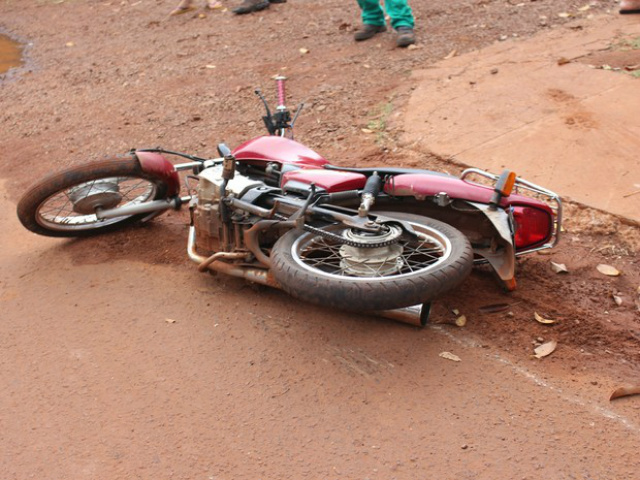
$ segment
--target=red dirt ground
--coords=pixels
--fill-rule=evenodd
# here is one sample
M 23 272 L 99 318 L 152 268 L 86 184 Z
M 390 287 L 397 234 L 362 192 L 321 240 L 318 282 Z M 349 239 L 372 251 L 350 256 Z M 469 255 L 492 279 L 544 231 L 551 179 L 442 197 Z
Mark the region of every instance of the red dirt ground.
M 504 294 L 488 271 L 478 268 L 460 288 L 434 304 L 433 326 L 422 330 L 383 319 L 331 311 L 298 302 L 277 291 L 255 287 L 234 279 L 198 274 L 186 257 L 186 213 L 170 213 L 145 226 L 91 239 L 59 240 L 34 237 L 19 226 L 13 210 L 22 189 L 47 172 L 134 147 L 157 146 L 212 156 L 220 140 L 232 146 L 261 133 L 261 107 L 252 90 L 260 86 L 272 101 L 272 75 L 288 75 L 291 102 L 305 101 L 296 136 L 336 164 L 417 166 L 454 172 L 461 168 L 397 142 L 402 112 L 412 88 L 408 74 L 450 54 L 484 47 L 502 36 L 528 36 L 547 28 L 563 28 L 566 18 L 615 12 L 615 1 L 585 3 L 569 1 L 413 1 L 419 41 L 416 49 L 396 50 L 391 32 L 357 45 L 351 38 L 359 22 L 356 1 L 293 1 L 241 18 L 223 10 L 166 18 L 175 1 L 1 0 L 0 29 L 26 44 L 26 66 L 0 78 L 0 164 L 2 168 L 0 292 L 0 379 L 5 388 L 0 403 L 1 478 L 170 478 L 191 479 L 322 478 L 637 479 L 636 455 L 640 428 L 640 396 L 608 402 L 615 387 L 640 384 L 639 227 L 605 214 L 568 203 L 563 243 L 553 252 L 519 260 L 519 290 Z M 531 357 L 535 342 L 558 340 L 558 350 L 542 361 Z M 594 268 L 602 262 L 620 269 L 620 277 L 605 277 Z M 507 311 L 482 314 L 482 306 L 509 303 Z M 453 308 L 467 316 L 467 326 L 455 328 Z M 569 274 L 553 274 L 549 261 L 567 264 Z M 552 326 L 537 324 L 533 312 L 558 321 Z M 461 356 L 459 364 L 438 356 L 444 350 Z M 362 133 L 374 121 L 382 135 Z

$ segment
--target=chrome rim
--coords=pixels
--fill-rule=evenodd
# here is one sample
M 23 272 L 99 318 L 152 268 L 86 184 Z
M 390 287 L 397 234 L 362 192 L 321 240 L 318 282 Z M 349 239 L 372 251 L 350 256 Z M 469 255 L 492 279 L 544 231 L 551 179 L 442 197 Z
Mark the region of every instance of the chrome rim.
M 36 214 L 36 220 L 42 226 L 50 229 L 59 231 L 78 230 L 102 227 L 121 221 L 129 216 L 118 217 L 100 221 L 94 213 L 97 209 L 109 209 L 142 203 L 155 198 L 157 187 L 151 180 L 135 177 L 109 177 L 81 183 L 57 192 L 48 198 L 40 205 Z
M 351 281 L 370 281 L 377 278 L 400 278 L 424 273 L 437 268 L 451 256 L 451 244 L 448 238 L 433 228 L 420 224 L 410 222 L 417 235 L 416 239 L 398 241 L 389 252 L 376 249 L 359 248 L 359 255 L 354 255 L 354 247 L 344 248 L 344 243 L 310 233 L 305 233 L 295 240 L 292 246 L 292 257 L 297 264 L 317 275 Z M 340 226 L 333 226 L 325 229 L 335 234 L 345 235 L 350 230 Z M 369 255 L 366 250 L 371 250 Z

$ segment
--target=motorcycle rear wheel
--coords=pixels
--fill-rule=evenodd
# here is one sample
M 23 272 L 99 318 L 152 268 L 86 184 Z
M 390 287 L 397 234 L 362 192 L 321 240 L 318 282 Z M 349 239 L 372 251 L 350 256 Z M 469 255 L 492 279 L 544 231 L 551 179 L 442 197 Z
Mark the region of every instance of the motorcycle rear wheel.
M 447 224 L 433 219 L 410 214 L 390 212 L 377 212 L 382 215 L 408 222 L 419 236 L 419 240 L 401 241 L 397 244 L 403 247 L 380 260 L 366 258 L 368 248 L 359 250 L 364 257 L 356 258 L 344 250 L 341 244 L 316 233 L 293 230 L 288 232 L 277 241 L 271 253 L 273 275 L 285 291 L 295 297 L 312 303 L 346 310 L 369 311 L 395 309 L 428 302 L 461 283 L 471 271 L 473 260 L 473 252 L 469 241 L 464 234 Z M 347 229 L 343 226 L 334 225 L 325 228 L 330 232 L 340 234 Z
M 165 198 L 168 186 L 164 180 L 143 171 L 137 159 L 133 157 L 114 157 L 67 169 L 48 176 L 28 190 L 18 203 L 17 214 L 22 224 L 32 232 L 42 235 L 54 237 L 76 237 L 93 235 L 117 229 L 140 220 L 149 214 L 126 215 L 108 220 L 99 220 L 94 213 L 97 208 L 110 209 Z

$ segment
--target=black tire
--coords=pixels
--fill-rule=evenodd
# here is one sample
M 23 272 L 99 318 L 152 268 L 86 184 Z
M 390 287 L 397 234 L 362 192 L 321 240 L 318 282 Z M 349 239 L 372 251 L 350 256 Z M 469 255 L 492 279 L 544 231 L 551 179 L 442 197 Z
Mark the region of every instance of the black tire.
M 45 178 L 27 191 L 18 203 L 17 214 L 22 224 L 28 229 L 38 234 L 55 237 L 77 237 L 93 235 L 117 229 L 140 220 L 149 214 L 130 215 L 106 220 L 98 220 L 89 210 L 97 205 L 109 208 L 165 198 L 168 188 L 167 183 L 162 179 L 143 172 L 137 158 L 131 157 L 114 157 L 61 171 Z
M 421 235 L 421 242 L 399 242 L 402 246 L 401 259 L 393 259 L 400 270 L 383 274 L 372 272 L 371 276 L 352 276 L 352 272 L 345 272 L 344 255 L 339 251 L 340 245 L 317 234 L 308 232 L 289 231 L 276 242 L 271 253 L 273 274 L 284 290 L 295 297 L 315 304 L 348 310 L 369 311 L 395 309 L 428 302 L 461 283 L 471 271 L 473 260 L 472 248 L 466 236 L 448 224 L 432 219 L 415 215 L 391 212 L 375 212 L 382 215 L 411 223 L 415 231 Z M 337 226 L 329 226 L 327 231 L 336 231 Z M 358 259 L 355 268 L 360 268 L 358 262 L 367 263 Z M 345 228 L 340 227 L 336 233 Z

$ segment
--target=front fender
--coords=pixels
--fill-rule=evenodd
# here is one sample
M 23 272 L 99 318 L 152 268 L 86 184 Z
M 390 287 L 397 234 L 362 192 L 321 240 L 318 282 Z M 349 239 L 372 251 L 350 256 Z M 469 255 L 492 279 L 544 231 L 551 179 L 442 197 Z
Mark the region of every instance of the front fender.
M 180 181 L 179 176 L 172 163 L 163 156 L 155 152 L 141 151 L 135 151 L 134 154 L 138 160 L 144 173 L 152 177 L 163 180 L 168 185 L 167 194 L 168 198 L 177 195 L 180 191 Z

